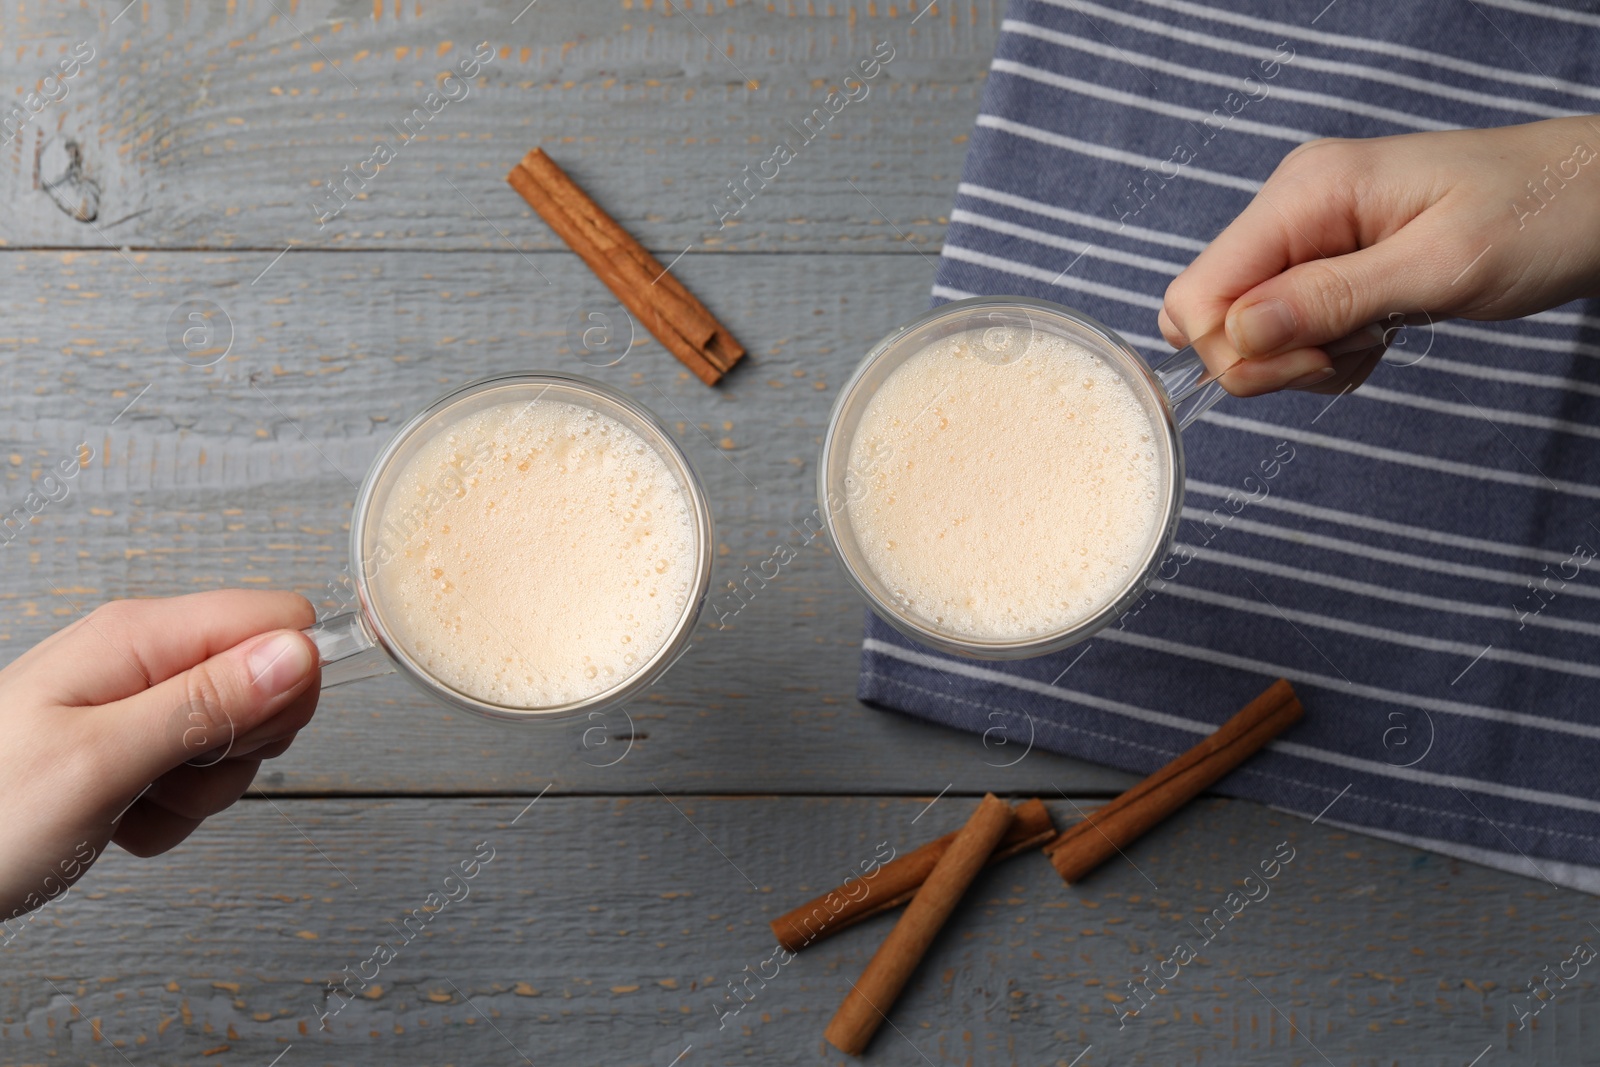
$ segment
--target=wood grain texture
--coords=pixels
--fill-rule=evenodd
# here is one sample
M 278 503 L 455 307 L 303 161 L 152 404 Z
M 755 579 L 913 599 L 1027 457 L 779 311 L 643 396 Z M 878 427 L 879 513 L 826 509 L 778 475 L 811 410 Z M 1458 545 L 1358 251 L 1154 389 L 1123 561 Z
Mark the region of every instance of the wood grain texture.
M 526 150 L 541 144 L 632 233 L 665 260 L 688 246 L 746 250 L 896 250 L 938 245 L 1004 5 L 993 0 L 939 5 L 922 18 L 902 0 L 787 0 L 755 3 L 702 0 L 544 0 L 522 13 L 527 0 L 455 6 L 412 0 L 348 3 L 241 0 L 224 5 L 140 0 L 118 19 L 121 6 L 11 0 L 0 9 L 8 33 L 5 95 L 23 96 L 79 40 L 95 48 L 95 59 L 0 154 L 0 235 L 10 246 L 278 248 L 485 249 L 506 247 L 501 233 L 526 250 L 560 244 L 501 179 Z M 881 41 L 895 50 L 864 98 L 849 104 L 725 227 L 714 204 L 824 100 Z M 480 41 L 496 49 L 468 94 L 442 107 L 406 143 L 393 131 Z M 397 150 L 343 213 L 324 226 L 310 206 L 344 171 L 370 158 L 381 140 Z M 52 194 L 44 187 L 68 174 L 68 144 L 78 147 L 82 171 Z M 58 200 L 76 207 L 86 195 L 97 201 L 93 223 L 75 220 Z
M 356 484 L 397 423 L 451 385 L 492 373 L 548 366 L 597 376 L 658 410 L 701 469 L 718 516 L 718 586 L 767 554 L 813 506 L 814 461 L 833 394 L 864 348 L 922 307 L 1004 4 L 939 4 L 923 17 L 893 0 L 538 0 L 473 5 L 275 0 L 0 3 L 1 90 L 22 95 L 79 40 L 97 56 L 0 154 L 0 510 L 10 513 L 45 466 L 89 442 L 96 457 L 75 485 L 0 551 L 0 660 L 11 658 L 97 601 L 235 585 L 294 588 L 332 608 Z M 626 717 L 520 731 L 444 711 L 391 677 L 328 693 L 317 721 L 259 781 L 276 799 L 249 798 L 157 861 L 114 853 L 0 950 L 0 1062 L 125 1064 L 776 1064 L 836 1063 L 820 1032 L 892 919 L 880 916 L 787 962 L 722 1029 L 740 974 L 772 973 L 769 919 L 836 883 L 886 841 L 903 851 L 960 824 L 977 794 L 1107 796 L 1133 778 L 1035 751 L 1008 768 L 1017 750 L 862 707 L 853 697 L 862 611 L 823 548 L 811 546 L 723 630 L 703 622 L 692 652 Z M 1591 936 L 1586 897 L 1235 803 L 1200 801 L 1070 890 L 1036 854 L 984 873 L 908 989 L 870 1057 L 879 1064 L 1344 1064 L 1415 1067 L 1600 1062 L 1587 974 L 1517 1030 L 1512 996 Z M 752 351 L 715 392 L 694 381 L 642 331 L 621 364 L 591 369 L 571 349 L 572 321 L 617 310 L 609 294 L 501 181 L 509 165 L 541 143 L 637 237 L 673 268 Z M 878 79 L 723 227 L 717 200 L 881 40 L 897 51 Z M 496 58 L 324 226 L 310 205 L 346 166 L 357 167 L 477 41 L 492 41 Z M 1140 970 L 1188 942 L 1280 841 L 1297 850 L 1262 901 L 1244 907 L 1150 1006 L 1125 1019 Z M 328 1025 L 326 982 L 360 963 L 485 840 L 496 856 Z M 232 341 L 217 362 L 175 344 L 199 307 Z
M 912 826 L 924 803 L 911 800 L 684 797 L 625 798 L 545 798 L 520 816 L 525 800 L 284 801 L 303 837 L 267 802 L 245 801 L 165 858 L 144 862 L 113 854 L 7 947 L 0 1036 L 6 1062 L 124 1063 L 147 1064 L 269 1064 L 323 1064 L 522 1063 L 512 1044 L 535 1063 L 668 1066 L 690 1044 L 684 1063 L 790 1065 L 850 1062 L 822 1046 L 821 1029 L 892 920 L 884 915 L 777 966 L 767 920 L 861 864 L 883 841 L 900 851 L 960 825 L 976 800 L 946 796 Z M 1068 890 L 1041 856 L 1028 854 L 982 874 L 910 984 L 865 1062 L 889 1064 L 1067 1065 L 1093 1044 L 1080 1064 L 1312 1064 L 1420 1067 L 1462 1066 L 1489 1047 L 1484 1063 L 1596 1063 L 1592 979 L 1580 977 L 1520 1033 L 1507 1026 L 1509 992 L 1589 936 L 1587 898 L 1232 802 L 1201 801 L 1138 843 L 1120 860 Z M 1263 900 L 1243 907 L 1207 945 L 1193 931 L 1281 841 L 1294 851 Z M 483 841 L 495 855 L 412 941 L 394 929 Z M 1200 956 L 1119 1031 L 1128 983 L 1184 941 Z M 364 990 L 318 1030 L 329 981 L 369 957 L 383 939 L 400 947 Z M 748 968 L 771 977 L 734 1018 L 728 984 Z
M 9 512 L 42 467 L 87 440 L 98 455 L 69 497 L 41 512 L 25 535 L 0 550 L 0 656 L 13 657 L 100 600 L 169 595 L 231 584 L 296 589 L 328 609 L 345 556 L 355 484 L 400 422 L 451 386 L 486 374 L 543 367 L 587 373 L 634 395 L 664 418 L 702 473 L 714 507 L 718 545 L 714 589 L 767 556 L 815 506 L 815 458 L 835 390 L 871 342 L 925 305 L 929 269 L 917 256 L 688 255 L 675 268 L 753 350 L 716 390 L 705 388 L 639 328 L 635 346 L 616 367 L 588 368 L 566 346 L 571 313 L 617 306 L 571 253 L 291 253 L 273 265 L 275 253 L 0 253 L 0 282 L 13 299 L 0 349 L 0 501 Z M 559 727 L 504 727 L 440 708 L 396 678 L 373 680 L 328 693 L 316 723 L 261 778 L 268 790 L 308 792 L 535 792 L 554 779 L 560 789 L 612 792 L 690 791 L 915 792 L 967 789 L 1118 791 L 1131 777 L 1035 751 L 1009 770 L 1026 737 L 980 739 L 865 708 L 853 699 L 863 609 L 818 541 L 719 631 L 713 612 L 701 625 L 693 650 L 631 711 L 633 731 L 621 715 Z M 168 320 L 175 306 L 199 296 L 227 310 L 235 337 L 230 352 L 212 367 L 189 366 L 168 347 Z

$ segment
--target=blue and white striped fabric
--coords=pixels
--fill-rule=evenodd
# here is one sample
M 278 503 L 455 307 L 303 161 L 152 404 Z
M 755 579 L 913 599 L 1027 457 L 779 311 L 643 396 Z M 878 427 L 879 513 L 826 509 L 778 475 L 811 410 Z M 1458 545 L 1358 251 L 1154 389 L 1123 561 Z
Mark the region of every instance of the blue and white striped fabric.
M 1308 716 L 1220 790 L 1491 864 L 1600 892 L 1600 615 L 1600 398 L 1600 308 L 1578 303 L 1524 320 L 1415 328 L 1365 386 L 1341 399 L 1302 394 L 1226 400 L 1187 432 L 1187 500 L 1175 557 L 1135 614 L 1065 654 L 1012 664 L 960 661 L 928 652 L 871 618 L 864 647 L 861 698 L 921 717 L 1141 772 L 1187 748 L 1280 675 L 1295 683 Z M 1154 323 L 1167 282 L 1245 206 L 1288 149 L 1315 136 L 1361 137 L 1506 124 L 1600 110 L 1600 16 L 1522 0 L 1273 2 L 1269 0 L 1012 0 L 999 42 L 934 287 L 935 302 L 980 294 L 1021 294 L 1061 301 L 1105 322 L 1151 356 L 1169 351 Z M 1583 171 L 1581 196 L 1600 196 L 1600 172 Z M 1560 226 L 1559 200 L 1528 224 Z

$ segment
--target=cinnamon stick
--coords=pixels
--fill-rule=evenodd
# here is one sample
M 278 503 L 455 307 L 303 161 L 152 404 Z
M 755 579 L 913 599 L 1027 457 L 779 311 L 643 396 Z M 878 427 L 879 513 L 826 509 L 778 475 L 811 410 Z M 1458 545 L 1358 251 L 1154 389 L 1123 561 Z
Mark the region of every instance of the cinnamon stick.
M 522 194 L 531 184 L 543 194 L 542 203 L 533 205 L 575 250 L 586 248 L 597 258 L 584 257 L 609 282 L 624 280 L 633 287 L 662 288 L 649 294 L 657 312 L 667 319 L 672 329 L 698 349 L 706 345 L 715 335 L 716 323 L 707 311 L 673 279 L 670 283 L 658 262 L 608 215 L 540 149 L 533 150 L 519 164 L 508 179 Z
M 844 1053 L 858 1056 L 865 1048 L 933 940 L 1014 819 L 1010 805 L 987 793 L 970 819 L 951 842 L 850 991 L 825 1032 L 825 1040 Z
M 1281 678 L 1207 738 L 1100 809 L 1060 833 L 1044 850 L 1067 885 L 1073 884 L 1235 768 L 1302 716 L 1303 710 L 1290 684 Z
M 541 148 L 530 151 L 509 173 L 506 180 L 529 204 L 646 328 L 676 357 L 707 384 L 715 384 L 746 352 L 726 328 L 663 266 L 580 188 Z
M 909 902 L 960 832 L 955 830 L 881 866 L 871 874 L 846 883 L 772 920 L 769 924 L 780 946 L 793 953 L 858 923 Z M 1055 836 L 1055 828 L 1048 811 L 1038 799 L 1030 799 L 1015 807 L 1013 822 L 988 859 L 990 865 L 1046 843 Z

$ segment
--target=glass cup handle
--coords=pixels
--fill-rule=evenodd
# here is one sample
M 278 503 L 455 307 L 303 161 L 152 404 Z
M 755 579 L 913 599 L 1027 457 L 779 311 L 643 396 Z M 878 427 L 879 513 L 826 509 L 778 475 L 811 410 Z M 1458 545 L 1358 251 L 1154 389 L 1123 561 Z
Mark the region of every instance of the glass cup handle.
M 312 640 L 318 650 L 322 667 L 321 688 L 326 689 L 361 679 L 391 673 L 395 670 L 393 661 L 377 643 L 359 612 L 346 612 L 319 621 L 302 632 Z
M 1228 394 L 1220 383 L 1221 377 L 1241 358 L 1226 337 L 1224 327 L 1218 327 L 1185 347 L 1151 365 L 1151 369 L 1163 386 L 1171 403 L 1175 422 L 1181 431 Z M 1387 344 L 1388 335 L 1381 324 L 1372 324 L 1322 348 L 1331 357 Z M 1226 363 L 1225 370 L 1215 375 L 1210 375 L 1201 353 L 1216 356 L 1216 362 Z
M 1221 374 L 1211 376 L 1201 356 L 1201 351 L 1216 354 L 1230 366 L 1239 358 L 1225 336 L 1224 328 L 1219 327 L 1189 345 L 1152 364 L 1151 369 L 1167 393 L 1178 429 L 1184 429 L 1227 394 L 1220 381 Z

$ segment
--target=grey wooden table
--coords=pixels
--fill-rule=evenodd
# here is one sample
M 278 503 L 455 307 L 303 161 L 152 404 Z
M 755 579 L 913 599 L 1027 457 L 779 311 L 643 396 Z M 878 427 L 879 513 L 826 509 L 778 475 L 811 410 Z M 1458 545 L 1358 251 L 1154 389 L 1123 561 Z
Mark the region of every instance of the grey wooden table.
M 450 385 L 495 372 L 542 367 L 589 373 L 637 396 L 667 419 L 705 476 L 717 514 L 719 579 L 763 555 L 810 506 L 815 454 L 833 392 L 868 343 L 923 306 L 1001 12 L 989 2 L 911 11 L 895 0 L 510 1 L 463 12 L 417 1 L 233 0 L 223 5 L 46 0 L 0 13 L 5 89 L 20 96 L 79 41 L 96 55 L 0 152 L 2 487 L 11 508 L 39 468 L 87 439 L 101 458 L 0 557 L 0 641 L 12 657 L 98 601 L 236 585 L 290 588 L 331 605 L 356 484 L 396 423 Z M 547 729 L 498 727 L 437 708 L 391 677 L 332 692 L 291 753 L 267 766 L 254 794 L 159 860 L 112 855 L 0 953 L 0 1063 L 807 1065 L 842 1062 L 820 1035 L 887 926 L 881 919 L 799 955 L 734 1016 L 727 984 L 772 953 L 766 920 L 839 879 L 884 840 L 903 850 L 959 824 L 983 790 L 1049 799 L 1059 821 L 1128 784 L 1128 776 L 1036 751 L 1014 765 L 980 740 L 862 706 L 852 697 L 862 610 L 823 547 L 808 551 L 725 631 L 703 625 L 691 653 L 628 716 Z M 983 875 L 894 1011 L 867 1060 L 895 1064 L 1303 1063 L 1428 1065 L 1596 1062 L 1589 985 L 1573 986 L 1520 1033 L 1509 1014 L 1512 991 L 1561 959 L 1594 909 L 1589 898 L 1224 800 L 1198 803 L 1071 891 L 1034 855 Z M 614 310 L 607 292 L 503 183 L 512 162 L 541 143 L 707 302 L 751 350 L 747 361 L 715 391 L 694 380 L 642 330 L 616 366 L 587 370 L 569 343 L 573 316 Z M 881 40 L 896 50 L 887 72 L 726 226 L 713 206 L 786 123 L 800 120 Z M 1250 907 L 1145 1011 L 1124 1021 L 1126 983 L 1183 939 L 1257 861 L 1286 840 L 1297 853 L 1267 900 Z M 354 171 L 478 41 L 496 49 L 468 94 L 443 106 L 336 218 L 319 225 L 316 186 Z M 327 983 L 364 962 L 456 862 L 492 849 L 467 898 L 436 913 L 354 1001 L 328 1017 Z M 220 359 L 180 343 L 198 308 Z

